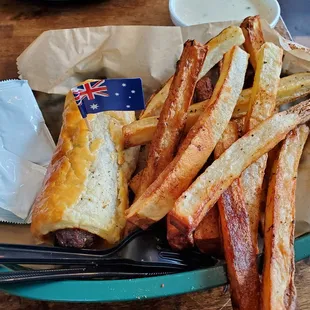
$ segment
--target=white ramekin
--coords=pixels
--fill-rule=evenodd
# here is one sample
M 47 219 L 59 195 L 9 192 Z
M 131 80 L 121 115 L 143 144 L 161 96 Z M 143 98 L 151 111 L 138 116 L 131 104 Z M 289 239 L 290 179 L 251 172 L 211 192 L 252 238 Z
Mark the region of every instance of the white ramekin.
M 265 5 L 268 6 L 269 10 L 271 13 L 271 17 L 269 21 L 268 21 L 271 27 L 274 28 L 278 21 L 280 17 L 280 6 L 277 0 L 258 0 L 265 2 Z M 175 7 L 175 3 L 179 0 L 169 0 L 169 6 L 170 16 L 173 23 L 177 26 L 190 26 L 190 24 L 185 23 L 180 15 L 176 14 Z M 262 15 L 261 14 L 261 18 L 266 19 L 266 17 Z M 193 6 L 193 10 L 198 9 L 200 8 L 198 8 Z M 226 0 L 229 1 L 229 2 L 234 0 Z M 215 1 L 217 0 L 212 0 Z

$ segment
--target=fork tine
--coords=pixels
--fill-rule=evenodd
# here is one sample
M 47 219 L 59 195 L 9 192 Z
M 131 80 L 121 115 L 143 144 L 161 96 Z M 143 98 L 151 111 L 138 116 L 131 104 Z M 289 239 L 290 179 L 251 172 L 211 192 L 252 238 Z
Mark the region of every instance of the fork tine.
M 169 251 L 160 251 L 160 255 L 162 255 L 164 257 L 179 259 L 181 259 L 181 257 L 182 257 L 180 253 Z

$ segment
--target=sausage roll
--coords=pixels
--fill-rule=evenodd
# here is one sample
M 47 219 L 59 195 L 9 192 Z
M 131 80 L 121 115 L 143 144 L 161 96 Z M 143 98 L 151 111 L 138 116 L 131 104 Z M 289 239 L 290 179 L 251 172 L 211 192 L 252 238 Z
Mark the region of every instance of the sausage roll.
M 89 131 L 81 116 L 71 91 L 66 98 L 63 116 L 63 123 L 56 150 L 47 171 L 43 186 L 34 203 L 32 214 L 31 230 L 34 237 L 40 241 L 45 240 L 54 235 L 61 246 L 80 247 L 90 247 L 97 238 L 101 238 L 112 244 L 120 240 L 125 223 L 125 210 L 128 205 L 128 182 L 136 166 L 139 149 L 135 148 L 123 149 L 122 126 L 135 120 L 135 112 L 119 112 L 112 111 L 99 113 L 88 117 L 92 131 Z

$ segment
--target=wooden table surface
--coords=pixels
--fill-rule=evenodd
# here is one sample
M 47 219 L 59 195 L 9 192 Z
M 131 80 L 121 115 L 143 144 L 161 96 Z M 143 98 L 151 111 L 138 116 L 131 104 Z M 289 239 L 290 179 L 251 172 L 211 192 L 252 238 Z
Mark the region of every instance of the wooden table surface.
M 73 4 L 62 5 L 58 4 L 41 4 L 45 1 L 38 1 L 34 5 L 31 1 L 0 0 L 0 80 L 18 77 L 15 62 L 18 55 L 39 35 L 45 30 L 66 28 L 111 25 L 172 25 L 168 10 L 168 0 L 116 0 L 73 2 Z M 74 304 L 33 301 L 0 293 L 0 309 L 90 309 L 99 309 L 103 308 L 107 310 L 118 309 L 156 309 L 169 310 L 178 309 L 183 310 L 206 309 L 214 310 L 231 309 L 229 294 L 223 287 L 212 290 L 153 300 L 122 303 L 100 304 Z M 310 291 L 310 259 L 297 263 L 296 270 L 296 283 L 298 294 L 298 310 L 310 310 L 310 299 L 308 295 Z M 285 27 L 281 21 L 277 27 L 278 31 L 287 36 Z

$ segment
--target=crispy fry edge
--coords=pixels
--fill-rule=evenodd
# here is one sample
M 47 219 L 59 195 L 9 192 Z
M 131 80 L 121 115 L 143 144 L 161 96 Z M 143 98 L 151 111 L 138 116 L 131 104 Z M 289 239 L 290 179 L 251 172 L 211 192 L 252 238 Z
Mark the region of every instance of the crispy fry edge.
M 220 217 L 224 252 L 226 260 L 229 280 L 230 280 L 230 288 L 232 303 L 234 309 L 246 310 L 250 309 L 255 310 L 259 309 L 260 284 L 256 261 L 256 250 L 251 237 L 250 223 L 244 199 L 240 180 L 236 179 L 226 191 L 222 195 L 218 201 L 218 206 Z M 232 143 L 238 139 L 238 124 L 235 122 L 230 122 L 221 139 L 214 150 L 215 158 L 218 158 Z
M 216 36 L 208 41 L 205 45 L 207 46 L 209 52 L 207 56 L 203 67 L 200 73 L 199 78 L 203 77 L 205 74 L 223 58 L 224 54 L 228 52 L 233 46 L 238 46 L 243 44 L 245 39 L 242 31 L 240 27 L 236 26 L 230 26 L 226 28 Z M 154 94 L 149 100 L 146 108 L 141 114 L 139 118 L 141 119 L 152 116 L 159 116 L 165 101 L 167 99 L 169 91 L 173 79 L 173 75 L 163 86 L 163 87 Z
M 208 106 L 187 135 L 174 159 L 146 191 L 132 206 L 127 212 L 127 219 L 137 224 L 142 228 L 146 228 L 155 221 L 157 221 L 166 215 L 173 207 L 175 201 L 179 196 L 190 184 L 210 155 L 216 144 L 220 138 L 231 117 L 235 105 L 242 88 L 245 73 L 248 60 L 248 54 L 243 51 L 238 47 L 233 47 L 230 52 L 225 55 L 224 62 L 224 67 L 211 99 L 212 104 Z
M 265 248 L 263 278 L 262 304 L 264 310 L 289 309 L 296 309 L 296 291 L 294 283 L 294 238 L 295 216 L 295 200 L 296 180 L 300 158 L 309 133 L 309 129 L 305 124 L 291 131 L 283 142 L 278 155 L 274 163 L 268 191 L 267 202 L 265 217 L 265 231 L 264 238 Z
M 240 26 L 243 32 L 245 38 L 244 47 L 246 51 L 250 54 L 250 62 L 253 68 L 256 69 L 257 63 L 257 54 L 261 47 L 265 42 L 261 25 L 260 17 L 261 16 L 257 15 L 255 16 L 250 16 L 244 19 Z
M 190 236 L 202 220 L 204 214 L 213 206 L 220 196 L 245 169 L 263 155 L 269 151 L 282 140 L 284 139 L 288 132 L 300 124 L 307 122 L 310 118 L 310 100 L 306 100 L 287 110 L 274 115 L 260 124 L 233 144 L 198 177 L 192 184 L 178 199 L 172 212 L 177 227 L 191 238 Z
M 305 97 L 310 94 L 310 73 L 297 73 L 280 79 L 280 82 L 277 95 L 277 106 L 289 103 Z M 158 122 L 157 117 L 148 117 L 142 120 L 135 121 L 123 127 L 125 148 L 149 143 L 152 139 L 154 133 Z M 249 104 L 252 88 L 242 90 L 233 114 L 233 118 L 239 118 L 244 116 L 247 112 Z M 204 108 L 208 103 L 208 101 L 196 103 L 190 106 L 186 123 L 185 132 L 188 132 L 189 130 L 197 120 Z
M 276 105 L 276 100 L 282 65 L 282 60 L 283 50 L 272 43 L 264 43 L 256 55 L 256 70 L 249 105 L 249 109 L 245 118 L 244 133 L 254 128 L 260 123 L 269 117 L 274 113 Z M 262 197 L 263 183 L 268 156 L 267 152 L 243 172 L 240 178 L 243 194 L 250 220 L 251 233 L 254 245 L 258 254 L 258 232 L 260 220 L 260 213 Z
M 221 257 L 223 252 L 222 243 L 222 238 L 220 228 L 219 215 L 219 211 L 216 205 L 215 207 L 210 210 L 206 215 L 200 224 L 197 228 L 194 233 L 194 243 L 201 252 L 207 254 L 212 255 L 217 257 Z
M 136 194 L 137 199 L 166 167 L 172 160 L 175 154 L 177 146 L 185 125 L 187 116 L 187 110 L 192 100 L 199 73 L 204 62 L 208 49 L 206 45 L 202 45 L 195 41 L 188 41 L 184 44 L 184 48 L 180 59 L 177 64 L 177 68 L 169 92 L 168 96 L 165 102 L 159 118 L 158 124 L 151 143 L 146 166 L 142 173 L 139 189 Z

